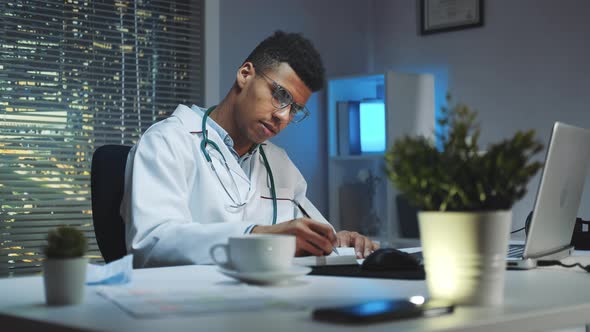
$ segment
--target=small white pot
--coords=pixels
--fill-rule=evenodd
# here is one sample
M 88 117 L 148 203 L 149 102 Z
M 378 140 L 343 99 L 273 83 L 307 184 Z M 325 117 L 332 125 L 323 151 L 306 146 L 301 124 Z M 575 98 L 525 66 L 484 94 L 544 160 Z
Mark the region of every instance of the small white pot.
M 511 211 L 492 211 L 490 212 L 419 212 L 418 216 L 428 290 L 432 298 L 448 300 L 459 305 L 492 306 L 503 304 L 504 295 L 504 284 L 506 264 L 506 257 L 512 216 Z
M 88 259 L 84 257 L 79 258 L 57 259 L 48 259 L 43 262 L 43 272 L 46 301 L 48 305 L 69 305 L 78 304 L 83 301 L 84 293 L 84 288 L 86 277 L 86 271 Z

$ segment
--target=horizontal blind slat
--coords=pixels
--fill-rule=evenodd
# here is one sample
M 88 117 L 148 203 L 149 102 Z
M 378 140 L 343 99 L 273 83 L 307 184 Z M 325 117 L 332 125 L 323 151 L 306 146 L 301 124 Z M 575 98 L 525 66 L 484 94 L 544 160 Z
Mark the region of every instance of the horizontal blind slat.
M 23 221 L 13 222 L 4 221 L 0 224 L 0 228 L 6 228 L 33 227 L 31 228 L 38 227 L 55 227 L 63 224 L 60 223 L 52 222 L 27 221 Z M 83 219 L 78 222 L 70 222 L 66 224 L 71 225 L 78 227 L 81 229 L 92 228 L 92 219 L 88 216 L 87 218 Z
M 191 0 L 169 2 L 164 0 L 162 1 L 157 1 L 149 2 L 149 8 L 159 13 L 170 9 L 187 11 L 190 9 L 197 11 L 201 10 L 199 5 L 197 8 Z M 45 0 L 30 0 L 25 4 L 21 4 L 22 6 L 31 5 L 38 3 L 39 5 L 44 7 L 53 6 L 60 8 L 74 10 L 72 8 L 82 6 L 78 3 L 66 2 L 53 0 L 49 1 Z M 103 8 L 107 8 L 106 10 L 112 11 L 113 7 L 112 5 L 98 2 L 91 2 L 90 4 L 95 8 L 99 9 Z M 121 9 L 133 7 L 132 2 L 128 1 L 118 1 L 119 6 L 114 8 L 119 8 Z M 6 4 L 14 7 L 17 2 L 16 1 Z M 163 4 L 165 5 L 156 5 L 159 3 Z

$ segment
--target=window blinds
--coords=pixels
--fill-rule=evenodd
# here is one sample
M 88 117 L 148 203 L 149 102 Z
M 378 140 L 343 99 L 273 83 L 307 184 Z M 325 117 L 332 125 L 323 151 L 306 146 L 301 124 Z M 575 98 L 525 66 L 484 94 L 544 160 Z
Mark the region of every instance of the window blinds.
M 73 225 L 83 231 L 89 239 L 89 257 L 101 261 L 92 226 L 90 194 L 90 166 L 93 150 L 104 144 L 134 144 L 142 132 L 153 123 L 169 115 L 179 103 L 201 105 L 203 88 L 202 0 L 38 0 L 0 0 L 0 276 L 39 271 L 47 232 L 58 225 Z

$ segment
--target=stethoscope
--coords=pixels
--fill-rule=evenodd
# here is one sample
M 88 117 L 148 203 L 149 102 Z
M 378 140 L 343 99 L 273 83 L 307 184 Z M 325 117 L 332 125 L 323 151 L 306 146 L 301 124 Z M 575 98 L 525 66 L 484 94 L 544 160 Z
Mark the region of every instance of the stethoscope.
M 226 193 L 230 198 L 233 204 L 232 207 L 237 208 L 244 206 L 247 203 L 241 199 L 239 190 L 225 157 L 218 145 L 213 141 L 208 138 L 208 134 L 206 128 L 206 121 L 210 114 L 212 113 L 216 106 L 211 106 L 205 113 L 202 120 L 202 134 L 203 138 L 200 145 L 200 148 L 206 160 L 209 164 L 213 172 L 216 176 Z M 208 144 L 221 155 L 224 167 L 230 178 L 237 194 L 237 200 L 232 196 L 219 175 L 213 164 L 212 159 L 206 148 Z M 259 151 L 264 163 L 264 166 L 268 174 L 270 182 L 270 186 L 273 208 L 273 218 L 272 225 L 276 224 L 277 218 L 277 197 L 275 188 L 274 177 L 264 151 L 262 145 L 258 145 Z

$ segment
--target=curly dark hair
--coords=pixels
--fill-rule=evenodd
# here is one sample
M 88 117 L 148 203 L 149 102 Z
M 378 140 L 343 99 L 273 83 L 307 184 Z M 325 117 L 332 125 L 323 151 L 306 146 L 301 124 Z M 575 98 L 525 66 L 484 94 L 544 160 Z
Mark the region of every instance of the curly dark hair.
M 295 72 L 308 88 L 314 92 L 320 90 L 324 84 L 324 69 L 320 55 L 311 42 L 299 33 L 286 33 L 277 29 L 273 35 L 260 42 L 247 58 L 244 62 L 252 62 L 255 68 L 264 72 L 274 69 L 284 62 L 288 64 Z

